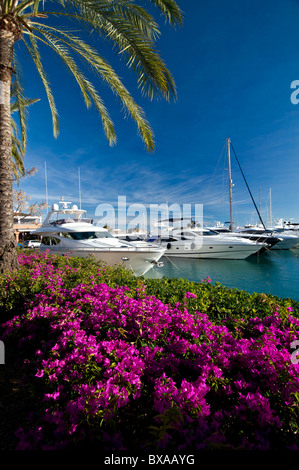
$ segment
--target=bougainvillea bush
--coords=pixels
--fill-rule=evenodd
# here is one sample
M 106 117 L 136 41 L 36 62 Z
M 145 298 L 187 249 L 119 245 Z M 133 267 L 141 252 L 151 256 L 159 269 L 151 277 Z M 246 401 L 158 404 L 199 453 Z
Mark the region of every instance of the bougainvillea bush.
M 33 395 L 35 404 L 15 431 L 16 449 L 80 449 L 97 448 L 106 451 L 170 451 L 181 452 L 215 449 L 243 449 L 248 450 L 299 449 L 299 361 L 292 347 L 299 338 L 299 321 L 296 303 L 265 296 L 245 296 L 242 302 L 238 299 L 239 314 L 235 314 L 227 296 L 233 298 L 235 293 L 214 285 L 207 278 L 200 283 L 187 284 L 181 280 L 181 286 L 195 287 L 180 293 L 180 302 L 167 285 L 167 293 L 159 290 L 165 281 L 139 280 L 121 268 L 102 267 L 95 262 L 30 253 L 20 253 L 20 270 L 1 279 L 2 316 L 1 339 L 4 343 L 9 361 L 4 367 L 12 365 L 19 371 L 18 380 Z M 220 293 L 225 299 L 220 310 L 213 301 Z M 164 302 L 163 296 L 172 297 L 175 302 Z M 156 282 L 156 295 L 151 293 Z

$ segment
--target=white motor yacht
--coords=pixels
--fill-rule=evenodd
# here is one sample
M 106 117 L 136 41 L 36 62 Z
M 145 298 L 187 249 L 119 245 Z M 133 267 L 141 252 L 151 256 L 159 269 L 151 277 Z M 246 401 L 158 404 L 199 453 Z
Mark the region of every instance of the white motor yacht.
M 282 220 L 284 219 L 279 219 L 276 224 L 268 228 L 273 231 L 273 236 L 278 236 L 281 240 L 274 249 L 291 249 L 299 243 L 299 232 L 298 228 L 296 228 L 298 224 L 289 222 L 287 223 Z
M 278 228 L 271 228 L 266 229 L 260 226 L 256 225 L 249 225 L 244 227 L 236 229 L 237 233 L 241 233 L 241 236 L 249 236 L 252 240 L 254 236 L 255 237 L 260 237 L 260 240 L 268 242 L 269 248 L 276 250 L 284 250 L 292 248 L 299 240 L 296 234 L 286 230 Z M 265 239 L 262 238 L 265 237 Z
M 239 237 L 230 237 L 226 234 L 222 235 L 214 231 L 208 229 L 197 227 L 188 227 L 184 228 L 176 229 L 161 232 L 160 241 L 161 245 L 166 248 L 165 256 L 176 257 L 201 258 L 230 259 L 245 259 L 251 255 L 256 253 L 263 248 L 266 244 Z
M 145 246 L 149 244 L 147 241 L 148 237 L 148 232 L 144 231 L 145 230 L 140 231 L 132 230 L 127 231 L 118 229 L 115 229 L 110 231 L 112 235 L 120 240 L 127 241 L 134 244 L 136 246 Z
M 273 236 L 277 236 L 280 240 L 274 247 L 271 248 L 278 250 L 286 250 L 290 249 L 296 245 L 299 241 L 299 235 L 298 235 L 294 233 L 290 233 L 290 231 L 280 230 L 276 230 L 272 232 Z
M 31 233 L 41 236 L 41 243 L 39 250 L 43 252 L 48 251 L 58 255 L 69 254 L 80 257 L 94 256 L 97 260 L 102 261 L 108 265 L 112 266 L 120 263 L 126 268 L 132 270 L 136 276 L 143 275 L 151 269 L 155 264 L 159 265 L 159 261 L 165 251 L 163 247 L 153 245 L 146 243 L 141 246 L 116 238 L 105 228 L 94 225 L 92 220 L 85 217 L 87 211 L 79 209 L 76 205 L 70 206 L 70 202 L 60 201 L 61 207 L 57 204 L 53 205 L 42 226 Z
M 277 235 L 279 234 L 274 234 L 269 230 L 262 229 L 258 227 L 247 226 L 242 228 L 238 227 L 233 231 L 232 231 L 227 227 L 223 225 L 217 225 L 214 227 L 210 227 L 210 229 L 214 230 L 218 233 L 232 237 L 246 238 L 247 239 L 264 244 L 263 250 L 268 249 L 272 249 L 274 246 L 283 241 L 284 240 Z

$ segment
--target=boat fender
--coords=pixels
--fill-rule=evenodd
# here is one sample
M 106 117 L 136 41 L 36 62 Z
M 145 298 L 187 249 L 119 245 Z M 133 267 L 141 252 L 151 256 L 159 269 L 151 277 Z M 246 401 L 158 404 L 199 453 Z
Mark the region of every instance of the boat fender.
M 171 247 L 171 243 L 168 243 L 167 245 L 167 249 L 170 249 Z
M 190 247 L 193 251 L 196 247 L 195 243 L 193 241 L 190 246 Z

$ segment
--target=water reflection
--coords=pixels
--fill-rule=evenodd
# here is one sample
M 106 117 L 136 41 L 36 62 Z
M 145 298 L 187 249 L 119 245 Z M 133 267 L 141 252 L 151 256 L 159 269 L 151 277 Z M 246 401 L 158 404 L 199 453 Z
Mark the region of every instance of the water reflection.
M 299 257 L 291 251 L 287 250 L 274 250 L 251 256 L 245 260 L 190 259 L 171 258 L 163 257 L 162 259 L 164 266 L 160 268 L 155 268 L 149 271 L 146 275 L 147 278 L 161 278 L 164 276 L 171 278 L 182 278 L 197 282 L 209 276 L 213 283 L 219 282 L 223 285 L 227 287 L 242 289 L 246 290 L 251 293 L 258 292 L 270 293 L 282 297 L 291 297 L 299 302 Z

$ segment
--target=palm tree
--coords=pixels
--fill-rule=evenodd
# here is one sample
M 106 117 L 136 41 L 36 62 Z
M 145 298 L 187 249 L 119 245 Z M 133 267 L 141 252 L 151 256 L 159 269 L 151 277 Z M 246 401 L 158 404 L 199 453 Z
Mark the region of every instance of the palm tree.
M 176 95 L 175 84 L 172 76 L 155 48 L 155 42 L 159 35 L 158 25 L 151 14 L 132 0 L 42 0 L 0 0 L 0 272 L 18 267 L 13 231 L 12 174 L 12 141 L 10 108 L 12 75 L 17 84 L 18 98 L 22 95 L 19 78 L 19 69 L 15 52 L 15 45 L 18 41 L 23 44 L 34 62 L 45 89 L 52 115 L 54 137 L 58 135 L 59 130 L 58 115 L 50 84 L 41 59 L 39 45 L 47 46 L 58 55 L 75 78 L 88 108 L 93 103 L 99 113 L 106 137 L 111 145 L 117 142 L 114 127 L 105 105 L 96 88 L 79 67 L 76 60 L 80 59 L 107 84 L 119 98 L 125 110 L 133 118 L 148 151 L 154 150 L 153 133 L 142 109 L 134 100 L 114 70 L 90 43 L 85 41 L 82 27 L 91 34 L 102 37 L 119 50 L 119 56 L 125 60 L 126 66 L 133 69 L 137 76 L 138 87 L 145 96 L 152 98 L 156 92 L 168 100 Z M 182 14 L 175 0 L 150 0 L 165 16 L 172 26 L 182 24 Z M 61 24 L 64 20 L 80 24 L 80 34 L 57 26 L 50 21 L 53 17 Z M 21 114 L 24 107 L 20 106 Z
M 11 89 L 11 103 L 10 107 L 11 115 L 18 113 L 19 117 L 19 126 L 21 130 L 21 141 L 18 136 L 18 127 L 17 123 L 13 117 L 11 117 L 12 145 L 12 163 L 13 179 L 18 185 L 21 178 L 34 174 L 38 170 L 35 168 L 25 169 L 24 164 L 24 158 L 26 149 L 27 135 L 26 129 L 27 115 L 27 110 L 29 106 L 39 101 L 39 99 L 29 99 L 23 96 L 22 90 L 19 86 L 18 82 L 14 79 Z

